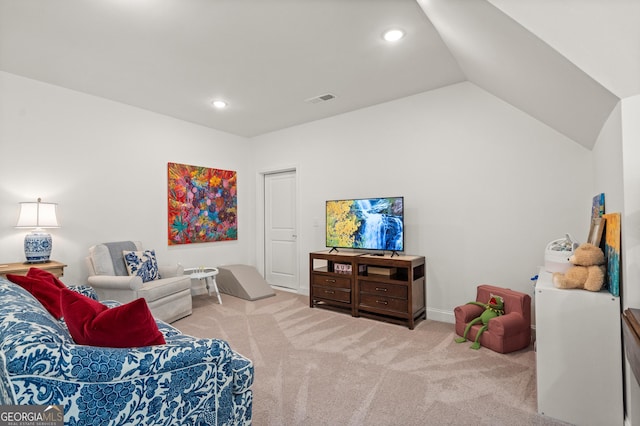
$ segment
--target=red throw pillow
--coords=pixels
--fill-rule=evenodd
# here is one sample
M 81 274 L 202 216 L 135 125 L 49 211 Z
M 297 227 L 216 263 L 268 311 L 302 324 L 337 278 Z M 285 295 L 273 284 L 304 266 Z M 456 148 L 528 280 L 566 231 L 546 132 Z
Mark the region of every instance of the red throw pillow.
M 62 313 L 60 305 L 60 294 L 62 289 L 66 287 L 59 279 L 49 272 L 36 268 L 30 268 L 26 276 L 7 274 L 6 277 L 12 282 L 18 284 L 34 296 L 47 310 L 51 315 L 57 319 L 62 318 Z
M 33 267 L 28 270 L 26 275 L 33 278 L 40 279 L 44 280 L 52 284 L 61 289 L 67 288 L 67 286 L 58 279 L 55 275 L 48 271 L 34 267 Z
M 166 343 L 163 335 L 159 330 L 145 300 L 140 298 L 126 304 L 110 308 L 101 303 L 79 293 L 69 290 L 62 290 L 60 301 L 64 318 L 71 335 L 77 344 L 95 346 L 120 348 L 139 347 L 164 344 Z

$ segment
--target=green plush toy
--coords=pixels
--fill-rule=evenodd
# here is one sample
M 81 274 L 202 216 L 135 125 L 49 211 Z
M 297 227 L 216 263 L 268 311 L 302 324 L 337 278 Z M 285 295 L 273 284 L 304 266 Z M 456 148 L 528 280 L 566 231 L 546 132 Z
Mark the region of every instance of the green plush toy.
M 471 346 L 471 348 L 476 350 L 480 348 L 480 343 L 479 343 L 482 333 L 488 329 L 488 324 L 490 319 L 500 316 L 504 314 L 504 303 L 503 298 L 492 294 L 489 302 L 485 304 L 478 302 L 472 302 L 466 303 L 477 305 L 485 309 L 483 313 L 478 317 L 469 322 L 465 328 L 463 336 L 455 339 L 458 344 L 466 341 L 469 330 L 475 324 L 482 322 L 483 325 L 478 332 L 474 342 Z

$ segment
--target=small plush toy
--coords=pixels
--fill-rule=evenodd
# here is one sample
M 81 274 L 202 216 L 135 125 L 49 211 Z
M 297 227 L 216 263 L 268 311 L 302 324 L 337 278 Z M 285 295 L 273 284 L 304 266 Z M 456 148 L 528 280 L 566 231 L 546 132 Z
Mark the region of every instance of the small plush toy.
M 596 292 L 600 291 L 603 285 L 606 271 L 604 252 L 598 247 L 589 243 L 584 243 L 577 248 L 569 259 L 569 262 L 573 265 L 564 273 L 553 273 L 553 282 L 556 288 L 565 289 L 583 289 Z
M 478 317 L 469 322 L 464 330 L 463 337 L 456 338 L 455 341 L 459 343 L 465 342 L 469 331 L 473 325 L 482 322 L 483 326 L 478 331 L 474 342 L 471 346 L 471 348 L 476 350 L 480 348 L 480 338 L 483 332 L 488 329 L 489 321 L 493 318 L 500 316 L 504 314 L 504 303 L 503 298 L 492 294 L 487 304 L 485 304 L 478 302 L 469 302 L 466 304 L 474 304 L 484 308 L 484 312 Z

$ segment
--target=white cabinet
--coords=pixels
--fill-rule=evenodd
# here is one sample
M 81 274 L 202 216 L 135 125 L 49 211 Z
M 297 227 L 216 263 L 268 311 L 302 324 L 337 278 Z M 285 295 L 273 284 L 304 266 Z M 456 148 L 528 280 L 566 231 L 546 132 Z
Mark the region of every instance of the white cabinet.
M 620 321 L 620 300 L 605 290 L 596 293 L 583 290 L 558 289 L 553 286 L 552 275 L 541 267 L 535 291 L 537 380 L 538 413 L 577 425 L 623 425 L 624 412 L 623 403 L 621 326 Z

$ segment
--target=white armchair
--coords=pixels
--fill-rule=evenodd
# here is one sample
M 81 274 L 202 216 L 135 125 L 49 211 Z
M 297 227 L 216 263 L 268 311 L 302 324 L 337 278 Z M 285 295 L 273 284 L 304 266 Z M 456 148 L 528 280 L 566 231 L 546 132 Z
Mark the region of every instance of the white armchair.
M 172 322 L 192 314 L 191 281 L 189 276 L 185 276 L 182 265 L 158 265 L 159 274 L 160 278 L 144 282 L 140 276 L 128 274 L 124 259 L 123 250 L 143 251 L 141 243 L 137 241 L 124 241 L 94 245 L 89 250 L 89 255 L 86 259 L 89 272 L 88 282 L 96 291 L 100 300 L 114 300 L 125 303 L 141 298 L 145 298 L 153 316 L 166 322 Z

